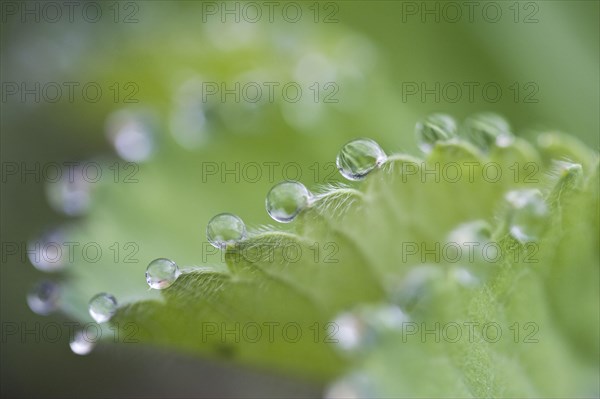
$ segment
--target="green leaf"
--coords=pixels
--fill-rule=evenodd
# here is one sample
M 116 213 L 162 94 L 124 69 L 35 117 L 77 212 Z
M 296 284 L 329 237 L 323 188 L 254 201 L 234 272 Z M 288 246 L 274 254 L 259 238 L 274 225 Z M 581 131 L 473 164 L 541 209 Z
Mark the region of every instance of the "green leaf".
M 251 230 L 249 236 L 223 253 L 223 263 L 186 267 L 175 283 L 160 294 L 132 287 L 143 285 L 143 263 L 126 270 L 132 277 L 118 279 L 125 272 L 110 264 L 97 269 L 73 269 L 70 287 L 74 292 L 94 274 L 94 285 L 110 287 L 123 304 L 111 323 L 127 335 L 134 322 L 135 338 L 141 342 L 272 369 L 281 369 L 323 381 L 356 370 L 331 388 L 378 396 L 534 397 L 593 394 L 598 346 L 598 215 L 589 213 L 598 203 L 597 167 L 590 170 L 567 163 L 539 166 L 542 172 L 553 172 L 546 177 L 520 181 L 521 162 L 540 158 L 535 148 L 519 138 L 508 145 L 484 153 L 463 140 L 437 144 L 425 159 L 401 154 L 392 155 L 384 165 L 355 186 L 324 186 L 315 196 L 312 206 L 302 212 L 285 232 L 272 227 Z M 177 258 L 177 253 L 160 253 L 162 231 L 185 230 L 190 226 L 170 226 L 159 208 L 171 202 L 170 192 L 113 189 L 107 185 L 96 197 L 102 200 L 77 234 L 104 237 L 127 236 L 123 229 L 144 222 L 155 232 L 144 239 L 158 249 L 156 255 Z M 536 242 L 519 242 L 509 233 L 515 211 L 507 203 L 507 191 L 525 188 L 543 191 L 550 214 Z M 467 231 L 476 225 L 502 255 L 491 259 L 460 257 L 459 261 L 444 252 L 453 231 Z M 347 329 L 336 320 L 341 313 L 358 322 L 359 348 L 344 351 Z M 597 155 L 569 144 L 570 155 L 597 165 Z M 143 167 L 164 181 L 179 176 L 172 167 L 166 172 L 149 164 Z M 170 161 L 182 170 L 192 167 L 194 160 L 182 156 Z M 199 238 L 180 235 L 181 247 L 198 245 Z M 111 218 L 110 209 L 131 209 L 119 222 Z M 177 207 L 188 213 L 194 202 L 179 196 Z M 391 308 L 406 316 L 399 325 L 388 318 Z M 127 292 L 136 292 L 135 300 L 128 300 Z

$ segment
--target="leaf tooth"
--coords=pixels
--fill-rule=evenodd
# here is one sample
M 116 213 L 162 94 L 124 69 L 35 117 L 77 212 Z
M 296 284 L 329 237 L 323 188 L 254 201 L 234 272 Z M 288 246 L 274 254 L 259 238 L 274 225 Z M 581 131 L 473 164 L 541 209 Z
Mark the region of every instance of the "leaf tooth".
M 555 206 L 559 205 L 564 196 L 580 187 L 582 181 L 583 171 L 582 165 L 566 158 L 561 160 L 553 160 L 551 168 L 547 171 L 547 201 L 551 206 Z

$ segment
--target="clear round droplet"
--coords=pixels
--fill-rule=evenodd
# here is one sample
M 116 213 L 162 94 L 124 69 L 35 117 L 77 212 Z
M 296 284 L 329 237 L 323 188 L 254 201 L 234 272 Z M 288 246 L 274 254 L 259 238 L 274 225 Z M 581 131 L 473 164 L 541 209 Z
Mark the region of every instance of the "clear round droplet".
M 30 309 L 36 314 L 44 316 L 51 314 L 58 309 L 60 298 L 60 286 L 54 282 L 45 280 L 38 283 L 32 287 L 27 296 L 27 302 Z
M 299 213 L 309 205 L 311 194 L 304 185 L 298 182 L 290 181 L 285 181 L 274 186 L 267 195 L 266 202 L 266 209 L 269 215 L 276 221 L 283 223 L 291 222 Z
M 62 270 L 65 267 L 68 254 L 68 249 L 64 244 L 66 240 L 65 235 L 62 229 L 54 228 L 43 232 L 39 237 L 28 242 L 27 247 L 27 254 L 30 261 L 35 268 L 44 272 L 54 272 Z
M 524 189 L 511 191 L 506 194 L 506 199 L 510 207 L 508 224 L 509 226 L 509 232 L 511 236 L 521 243 L 535 242 L 539 239 L 546 226 L 548 214 L 548 208 L 540 191 L 536 189 Z
M 467 118 L 463 126 L 464 132 L 468 140 L 481 149 L 486 150 L 493 146 L 497 146 L 504 147 L 510 143 L 513 137 L 509 123 L 502 116 L 492 113 L 479 113 Z
M 444 114 L 431 114 L 423 120 L 418 122 L 415 127 L 415 133 L 417 137 L 417 141 L 419 148 L 426 153 L 430 153 L 437 142 L 445 142 L 457 136 L 457 125 L 455 120 L 451 116 Z
M 170 287 L 176 280 L 179 277 L 180 273 L 179 269 L 176 263 L 168 259 L 160 258 L 152 261 L 148 266 L 145 272 L 147 284 L 153 289 L 164 289 Z
M 374 169 L 382 164 L 387 158 L 386 154 L 376 142 L 370 139 L 355 139 L 343 146 L 338 155 L 336 161 L 337 168 L 344 177 L 349 180 L 361 180 Z
M 242 240 L 246 237 L 246 228 L 242 219 L 235 215 L 228 213 L 223 213 L 215 216 L 208 223 L 206 231 L 206 235 L 209 242 L 216 248 L 225 249 L 230 245 L 232 245 Z
M 93 349 L 95 345 L 95 341 L 93 341 L 82 331 L 77 331 L 70 342 L 70 347 L 73 353 L 80 355 L 86 355 L 90 353 Z
M 117 308 L 117 302 L 116 298 L 112 295 L 105 293 L 99 293 L 90 300 L 88 309 L 90 314 L 94 320 L 98 323 L 103 323 L 109 321 L 116 312 Z

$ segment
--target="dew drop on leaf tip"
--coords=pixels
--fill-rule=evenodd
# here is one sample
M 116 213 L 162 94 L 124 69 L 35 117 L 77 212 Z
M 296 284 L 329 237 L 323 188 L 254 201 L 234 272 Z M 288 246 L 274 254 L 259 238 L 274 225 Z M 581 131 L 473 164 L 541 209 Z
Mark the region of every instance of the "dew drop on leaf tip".
M 506 119 L 501 116 L 494 113 L 486 112 L 473 115 L 466 119 L 461 129 L 471 143 L 483 150 L 487 151 L 494 146 L 505 147 L 512 143 L 513 137 L 510 126 Z
M 303 184 L 293 181 L 285 181 L 274 186 L 267 195 L 266 200 L 266 209 L 271 218 L 278 222 L 285 223 L 291 222 L 302 210 L 309 206 L 311 199 L 311 194 Z
M 116 312 L 117 308 L 117 300 L 113 295 L 105 293 L 99 293 L 90 300 L 88 309 L 90 314 L 94 320 L 98 323 L 103 323 L 109 321 L 113 316 Z
M 166 258 L 159 258 L 152 261 L 148 266 L 146 270 L 146 281 L 151 289 L 164 289 L 170 287 L 176 280 L 179 277 L 180 273 L 179 269 L 176 263 Z
M 337 168 L 344 177 L 349 180 L 362 180 L 373 170 L 381 165 L 387 160 L 387 156 L 378 143 L 370 139 L 360 138 L 349 142 L 343 146 L 338 155 L 336 161 Z
M 95 342 L 94 337 L 90 337 L 84 332 L 86 330 L 76 331 L 70 342 L 70 347 L 73 353 L 83 356 L 88 354 L 92 351 L 95 346 Z
M 449 141 L 457 136 L 457 125 L 455 120 L 451 116 L 444 114 L 433 114 L 416 123 L 415 132 L 418 146 L 423 152 L 427 153 L 431 152 L 436 143 Z
M 540 237 L 546 225 L 548 213 L 548 207 L 540 191 L 536 189 L 523 189 L 521 190 L 514 190 L 507 193 L 505 197 L 510 207 L 508 215 L 508 220 L 509 232 L 511 236 L 522 244 L 537 241 Z
M 225 249 L 229 246 L 237 243 L 246 237 L 246 228 L 244 223 L 241 218 L 230 213 L 222 213 L 213 217 L 208 223 L 206 230 L 206 237 L 210 244 L 219 249 Z

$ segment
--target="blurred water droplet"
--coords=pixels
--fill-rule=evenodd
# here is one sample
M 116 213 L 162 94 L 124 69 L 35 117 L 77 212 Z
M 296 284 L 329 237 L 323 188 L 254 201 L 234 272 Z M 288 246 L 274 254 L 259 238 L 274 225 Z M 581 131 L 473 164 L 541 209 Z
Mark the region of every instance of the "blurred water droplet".
M 374 169 L 382 164 L 387 159 L 386 155 L 379 145 L 374 141 L 370 139 L 356 139 L 344 145 L 340 151 L 336 160 L 337 168 L 344 177 L 350 180 L 361 180 Z
M 244 223 L 238 216 L 228 213 L 223 213 L 215 216 L 210 220 L 207 226 L 206 233 L 207 238 L 210 243 L 217 248 L 225 249 L 229 246 L 238 242 L 245 238 L 246 234 L 246 228 Z
M 497 147 L 506 148 L 510 147 L 515 141 L 515 137 L 509 134 L 500 134 L 496 139 L 495 144 Z
M 147 284 L 153 289 L 164 289 L 170 287 L 176 280 L 179 277 L 180 273 L 179 269 L 176 263 L 168 259 L 163 258 L 159 258 L 152 261 L 147 267 L 145 275 Z
M 426 308 L 435 294 L 436 284 L 444 278 L 444 275 L 439 268 L 431 265 L 418 265 L 409 270 L 403 278 L 401 282 L 392 288 L 391 293 L 391 301 L 407 311 L 411 312 L 418 308 Z
M 92 298 L 89 303 L 89 312 L 93 319 L 98 323 L 103 323 L 109 321 L 116 312 L 117 308 L 117 302 L 116 298 L 112 295 L 105 293 L 99 293 Z
M 366 328 L 366 326 L 362 320 L 356 315 L 352 313 L 346 312 L 339 315 L 333 322 L 337 330 L 334 337 L 337 341 L 339 348 L 345 351 L 353 351 L 360 347 L 363 341 Z
M 84 173 L 92 173 L 84 171 L 82 166 L 72 166 L 74 167 L 61 169 L 60 176 L 56 181 L 47 181 L 45 186 L 47 198 L 50 205 L 53 209 L 69 216 L 78 216 L 84 214 L 89 210 L 92 200 L 91 190 L 94 179 L 98 176 L 88 176 Z
M 370 40 L 361 35 L 352 33 L 346 33 L 338 41 L 332 52 L 332 55 L 339 72 L 347 76 L 357 77 L 367 75 L 375 67 L 378 56 L 377 50 Z
M 325 399 L 356 399 L 373 398 L 378 397 L 372 380 L 366 375 L 357 373 L 352 374 L 344 377 L 334 382 L 325 389 L 324 396 Z
M 415 133 L 417 137 L 417 141 L 419 148 L 426 153 L 430 153 L 437 142 L 444 142 L 456 137 L 457 131 L 457 125 L 455 120 L 451 116 L 443 114 L 433 114 L 428 116 L 423 120 L 418 122 L 415 127 Z
M 86 355 L 90 353 L 93 349 L 95 345 L 95 342 L 92 342 L 86 334 L 82 331 L 76 331 L 70 343 L 70 347 L 73 353 L 80 355 Z
M 245 20 L 234 21 L 233 19 L 222 22 L 220 18 L 209 18 L 202 26 L 204 29 L 204 33 L 212 46 L 221 51 L 230 52 L 257 45 L 263 42 L 263 30 L 259 30 L 260 24 L 249 22 Z
M 479 113 L 467 118 L 462 127 L 467 138 L 471 142 L 481 149 L 486 150 L 495 145 L 503 147 L 509 145 L 512 141 L 512 134 L 509 124 L 502 116 L 492 113 Z
M 118 155 L 123 159 L 130 162 L 141 162 L 149 159 L 155 149 L 155 139 L 151 128 L 151 124 L 149 116 L 142 113 L 128 110 L 119 110 L 110 115 L 107 119 L 106 125 L 107 135 L 114 147 Z
M 170 130 L 177 143 L 182 147 L 189 150 L 201 147 L 207 141 L 206 124 L 206 118 L 203 110 L 200 106 L 191 102 L 175 107 L 171 114 L 170 123 Z
M 312 52 L 313 53 L 303 54 L 298 61 L 295 66 L 293 74 L 294 80 L 299 83 L 303 87 L 307 87 L 315 83 L 323 85 L 324 83 L 337 81 L 336 65 L 322 53 Z
M 543 148 L 548 148 L 558 144 L 559 140 L 557 135 L 552 133 L 540 133 L 537 138 L 537 145 Z
M 508 192 L 505 198 L 510 206 L 508 223 L 511 236 L 521 243 L 535 242 L 539 239 L 546 225 L 548 213 L 548 209 L 541 192 L 536 189 L 523 189 Z
M 186 149 L 190 150 L 198 148 L 206 143 L 209 138 L 209 131 L 207 117 L 207 105 L 203 100 L 203 81 L 198 76 L 187 80 L 177 89 L 174 95 L 172 109 L 170 114 L 169 125 L 170 132 L 179 145 Z
M 452 262 L 458 262 L 460 261 L 472 263 L 481 261 L 483 256 L 483 248 L 491 241 L 492 233 L 491 226 L 485 220 L 477 220 L 461 224 L 451 231 L 448 235 L 446 242 L 447 245 L 455 245 L 459 247 L 460 257 Z M 488 254 L 487 246 L 485 250 L 487 258 L 495 258 L 494 254 Z
M 448 236 L 448 242 L 452 242 L 460 244 L 473 243 L 477 243 L 479 244 L 487 242 L 491 239 L 491 226 L 485 220 L 478 220 L 469 222 L 458 225 L 455 229 L 450 232 Z
M 285 181 L 274 186 L 267 195 L 266 202 L 266 209 L 269 215 L 276 221 L 283 223 L 291 222 L 301 211 L 309 205 L 311 195 L 304 185 L 298 182 L 292 181 Z
M 44 280 L 38 283 L 32 287 L 27 296 L 27 301 L 29 308 L 35 313 L 44 316 L 50 314 L 58 309 L 60 298 L 60 289 L 59 285 L 51 281 Z
M 476 284 L 488 281 L 498 269 L 494 267 L 501 258 L 502 252 L 500 245 L 492 241 L 492 228 L 485 220 L 476 220 L 470 222 L 461 224 L 449 233 L 445 247 L 449 248 L 454 245 L 457 249 L 457 256 L 451 255 L 446 255 L 451 259 L 451 263 L 461 263 L 464 267 L 464 272 L 460 270 L 451 271 L 456 280 L 461 284 L 467 286 Z M 451 253 L 447 250 L 446 254 Z
M 42 233 L 39 237 L 28 242 L 27 249 L 27 254 L 30 261 L 35 268 L 44 272 L 55 272 L 61 270 L 65 267 L 68 254 L 68 249 L 63 245 L 66 241 L 64 230 L 57 228 L 53 228 Z
M 461 285 L 465 287 L 473 287 L 478 286 L 482 282 L 481 279 L 476 276 L 468 269 L 464 267 L 456 267 L 449 270 L 450 277 Z
M 401 329 L 403 324 L 404 323 L 409 321 L 409 317 L 397 306 L 391 305 L 380 305 L 369 311 L 368 319 L 370 323 L 379 329 L 385 331 L 397 331 Z
M 226 127 L 230 133 L 246 135 L 249 134 L 261 134 L 265 131 L 262 128 L 265 122 L 265 116 L 262 108 L 264 105 L 263 101 L 254 103 L 240 100 L 239 102 L 232 101 L 222 101 L 218 106 L 215 111 L 221 121 Z
M 323 119 L 326 115 L 326 110 L 321 102 L 315 102 L 312 96 L 302 96 L 297 102 L 283 101 L 279 102 L 283 118 L 287 124 L 302 133 L 311 134 L 318 134 L 323 132 L 317 128 L 318 126 L 323 123 Z
M 329 335 L 337 341 L 337 345 L 342 351 L 350 353 L 355 353 L 360 351 L 373 345 L 382 335 L 392 331 L 401 331 L 404 322 L 410 321 L 408 317 L 398 306 L 386 304 L 384 305 L 370 305 L 359 308 L 354 311 L 341 313 L 333 322 L 333 328 Z

